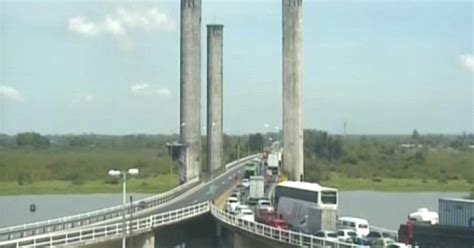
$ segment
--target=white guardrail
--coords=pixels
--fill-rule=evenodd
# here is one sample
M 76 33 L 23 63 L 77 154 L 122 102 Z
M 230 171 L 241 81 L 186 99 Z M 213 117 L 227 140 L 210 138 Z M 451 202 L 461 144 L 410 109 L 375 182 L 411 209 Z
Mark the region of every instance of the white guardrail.
M 116 206 L 102 209 L 75 215 L 26 224 L 3 228 L 0 228 L 0 241 L 11 240 L 54 232 L 66 230 L 71 228 L 75 228 L 100 222 L 123 216 L 124 206 L 122 205 L 118 205 Z M 129 205 L 125 206 L 126 214 L 135 213 L 143 210 L 148 209 L 167 202 L 182 194 L 197 184 L 200 180 L 199 178 L 195 178 L 171 190 L 137 201 L 131 206 Z M 226 170 L 238 164 L 249 160 L 259 156 L 255 154 L 231 162 L 225 165 Z
M 234 227 L 242 230 L 254 235 L 257 235 L 280 242 L 296 246 L 305 247 L 311 247 L 338 248 L 361 247 L 358 245 L 341 242 L 329 241 L 323 238 L 310 235 L 299 232 L 295 232 L 274 227 L 256 222 L 249 221 L 238 218 L 234 215 L 229 214 L 213 205 L 211 207 L 211 212 L 213 216 L 222 222 Z
M 91 244 L 104 241 L 117 239 L 122 237 L 124 230 L 128 236 L 152 231 L 153 228 L 174 223 L 210 212 L 210 205 L 208 201 L 175 210 L 127 221 L 124 226 L 123 222 L 106 225 L 97 226 L 85 228 L 68 230 L 22 238 L 20 239 L 0 242 L 0 247 L 4 248 L 17 247 L 55 247 L 72 246 L 86 244 Z
M 123 215 L 124 207 L 122 204 L 117 206 L 111 207 L 75 215 L 43 221 L 4 228 L 0 228 L 0 241 L 16 239 L 25 237 L 74 228 L 99 222 L 119 217 Z M 171 190 L 137 201 L 131 206 L 127 204 L 125 207 L 126 213 L 141 211 L 145 209 L 151 208 L 169 201 L 180 195 L 190 188 L 194 187 L 199 182 L 199 178 L 196 178 L 184 184 L 174 188 Z

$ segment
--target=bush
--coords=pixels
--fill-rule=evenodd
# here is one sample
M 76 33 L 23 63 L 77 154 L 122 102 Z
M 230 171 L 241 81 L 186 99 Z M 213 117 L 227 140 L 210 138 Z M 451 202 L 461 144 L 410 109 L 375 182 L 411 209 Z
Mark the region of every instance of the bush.
M 371 179 L 373 180 L 371 181 L 378 183 L 382 182 L 384 180 L 381 178 L 375 177 Z
M 107 178 L 103 181 L 107 184 L 111 184 L 114 185 L 119 184 L 120 179 L 116 177 L 105 177 Z

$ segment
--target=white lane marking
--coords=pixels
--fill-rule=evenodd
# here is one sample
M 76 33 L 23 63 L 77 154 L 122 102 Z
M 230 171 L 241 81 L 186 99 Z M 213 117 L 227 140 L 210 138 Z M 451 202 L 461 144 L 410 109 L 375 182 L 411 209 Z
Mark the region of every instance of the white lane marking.
M 223 183 L 221 184 L 225 184 L 225 180 L 221 182 Z

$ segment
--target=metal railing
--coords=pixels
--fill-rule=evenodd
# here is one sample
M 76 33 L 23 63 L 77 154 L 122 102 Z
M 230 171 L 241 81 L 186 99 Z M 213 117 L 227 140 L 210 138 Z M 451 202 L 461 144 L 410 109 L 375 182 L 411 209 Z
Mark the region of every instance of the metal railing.
M 131 206 L 127 204 L 126 206 L 120 205 L 75 215 L 43 221 L 4 228 L 0 228 L 0 241 L 5 240 L 9 240 L 53 232 L 79 227 L 108 220 L 122 216 L 126 210 L 126 214 L 133 213 L 154 207 L 169 201 L 182 194 L 190 188 L 194 187 L 199 181 L 198 177 L 184 184 L 167 191 L 141 200 L 136 202 Z
M 174 223 L 210 212 L 210 205 L 208 201 L 175 210 L 149 216 L 132 220 L 125 223 L 117 223 L 78 229 L 74 229 L 22 238 L 20 239 L 0 242 L 0 247 L 53 247 L 78 245 L 86 243 L 89 244 L 122 238 L 124 230 L 128 236 L 149 232 L 154 228 Z
M 359 245 L 335 241 L 329 241 L 329 240 L 311 235 L 278 228 L 256 222 L 244 220 L 226 212 L 213 205 L 210 208 L 213 216 L 222 222 L 245 231 L 251 234 L 261 236 L 272 240 L 296 246 L 305 247 L 325 247 L 338 248 L 361 247 Z
M 4 228 L 0 228 L 0 241 L 16 239 L 31 236 L 66 230 L 109 220 L 120 217 L 125 213 L 126 214 L 134 213 L 157 206 L 172 200 L 197 184 L 202 179 L 196 178 L 189 181 L 184 184 L 165 192 L 134 202 L 132 206 L 127 204 L 126 206 L 120 205 L 75 215 L 58 218 Z M 237 165 L 243 162 L 245 162 L 258 156 L 258 154 L 254 154 L 231 162 L 225 165 L 226 170 L 232 169 Z

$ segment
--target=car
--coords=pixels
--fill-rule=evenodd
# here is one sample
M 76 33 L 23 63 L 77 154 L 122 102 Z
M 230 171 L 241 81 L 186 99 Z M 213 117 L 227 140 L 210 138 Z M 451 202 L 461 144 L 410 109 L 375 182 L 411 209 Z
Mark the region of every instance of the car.
M 282 219 L 278 218 L 273 218 L 271 221 L 271 226 L 278 229 L 288 230 L 289 228 L 288 224 Z
M 226 208 L 226 211 L 232 214 L 236 213 L 235 212 L 235 209 L 240 203 L 238 199 L 234 197 L 229 197 L 227 200 L 225 210 Z
M 250 208 L 246 205 L 245 205 L 240 204 L 236 206 L 234 211 L 236 215 L 238 215 L 243 211 L 241 210 L 248 209 Z
M 241 185 L 244 186 L 245 188 L 249 188 L 250 184 L 250 183 L 249 179 L 245 178 L 243 180 L 242 178 Z
M 359 238 L 364 237 L 369 234 L 369 230 L 370 228 L 369 223 L 366 219 L 351 217 L 339 217 L 337 223 L 337 228 L 340 229 L 350 229 L 354 230 Z
M 249 197 L 247 201 L 247 204 L 252 208 L 256 207 L 257 204 L 259 199 L 257 198 L 251 198 Z
M 407 245 L 403 243 L 396 242 L 396 243 L 389 244 L 389 245 L 385 247 L 387 248 L 408 248 L 412 246 L 408 245 Z
M 234 197 L 240 200 L 241 198 L 241 192 L 237 190 L 234 190 L 231 195 L 231 197 Z
M 392 244 L 396 243 L 395 242 L 393 239 L 389 238 L 379 238 L 374 241 L 374 242 L 371 246 L 371 248 L 385 248 Z
M 256 208 L 259 210 L 266 210 L 272 212 L 275 210 L 270 201 L 266 199 L 260 199 L 257 201 Z
M 337 233 L 333 231 L 322 230 L 318 231 L 313 235 L 319 238 L 322 238 L 328 241 L 335 242 L 339 241 L 338 240 L 338 236 Z
M 357 237 L 357 235 L 355 231 L 350 229 L 341 229 L 337 231 L 338 240 L 344 242 L 349 243 L 353 243 Z
M 246 209 L 242 209 L 240 213 L 238 214 L 240 215 L 237 215 L 238 218 L 244 220 L 254 222 L 255 220 L 253 212 L 249 209 L 248 208 Z
M 375 245 L 376 241 L 380 239 L 384 239 L 384 238 L 393 240 L 393 236 L 388 233 L 379 231 L 371 231 L 365 238 L 366 243 L 370 245 Z

